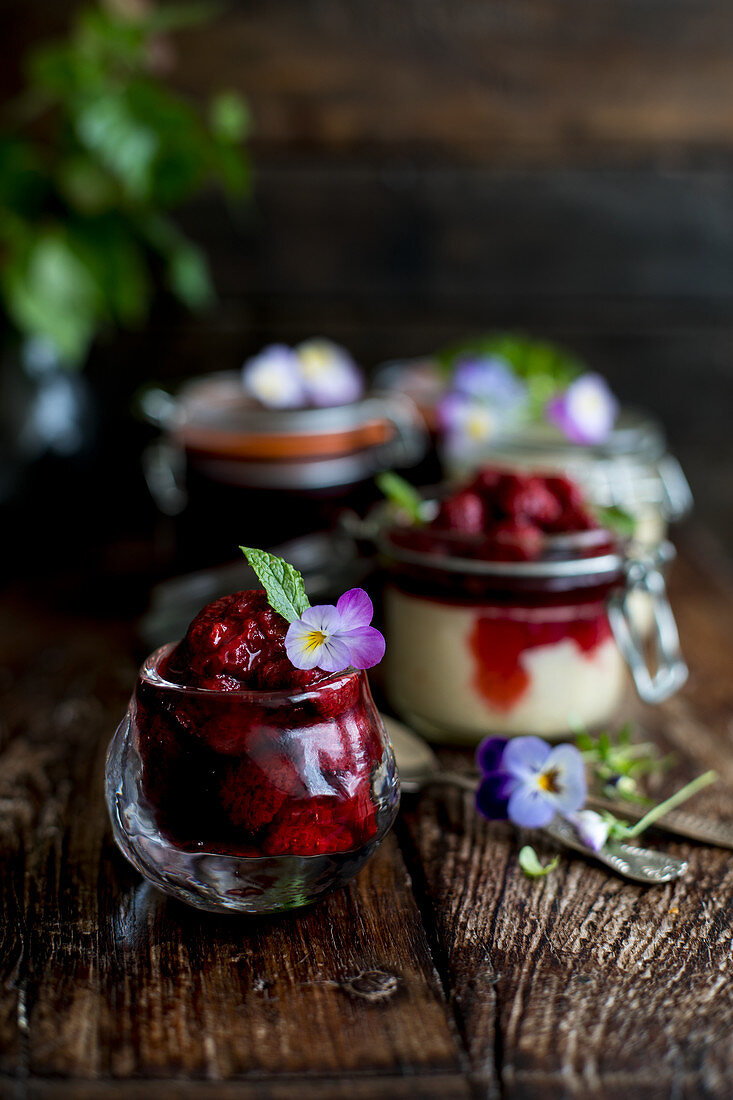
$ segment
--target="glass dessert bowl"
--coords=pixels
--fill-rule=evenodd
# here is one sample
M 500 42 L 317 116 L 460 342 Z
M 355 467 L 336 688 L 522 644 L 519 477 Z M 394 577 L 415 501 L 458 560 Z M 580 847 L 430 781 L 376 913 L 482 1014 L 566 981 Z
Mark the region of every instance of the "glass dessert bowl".
M 384 525 L 378 541 L 386 573 L 384 600 L 387 641 L 386 682 L 391 705 L 409 722 L 432 740 L 475 743 L 491 732 L 506 736 L 534 733 L 549 738 L 566 736 L 575 727 L 597 728 L 610 720 L 623 700 L 629 671 L 643 700 L 656 703 L 672 694 L 687 677 L 658 559 L 630 557 L 626 542 L 596 522 L 576 486 L 566 478 L 513 475 L 487 468 L 465 488 L 433 504 L 433 521 L 423 526 Z M 654 667 L 651 672 L 629 601 L 641 589 L 652 602 Z
M 393 823 L 399 803 L 399 788 L 391 745 L 371 696 L 366 673 L 351 669 L 331 675 L 290 670 L 290 687 L 271 689 L 267 683 L 282 681 L 284 664 L 276 645 L 283 630 L 267 635 L 278 615 L 263 606 L 264 593 L 239 593 L 215 602 L 197 617 L 182 643 L 161 648 L 143 664 L 128 710 L 110 745 L 106 776 L 106 795 L 115 838 L 128 860 L 157 887 L 201 909 L 269 914 L 306 905 L 350 878 L 362 868 Z M 258 675 L 242 678 L 259 686 L 243 689 L 233 670 L 240 672 L 245 663 Z M 230 609 L 238 598 L 240 616 L 234 619 Z

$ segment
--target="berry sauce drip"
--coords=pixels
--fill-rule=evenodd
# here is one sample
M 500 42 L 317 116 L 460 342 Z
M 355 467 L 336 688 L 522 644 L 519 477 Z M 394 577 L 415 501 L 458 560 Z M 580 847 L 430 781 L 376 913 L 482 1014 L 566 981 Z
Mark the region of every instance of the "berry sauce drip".
M 378 828 L 372 792 L 372 772 L 384 755 L 374 708 L 365 678 L 351 673 L 329 678 L 322 670 L 297 670 L 288 659 L 283 645 L 288 622 L 269 607 L 265 594 L 260 590 L 235 593 L 207 605 L 192 622 L 184 638 L 158 670 L 170 686 L 140 678 L 136 693 L 136 718 L 144 795 L 162 832 L 182 847 L 248 856 L 337 854 L 360 848 L 374 837 Z M 207 693 L 184 692 L 170 685 L 207 689 Z
M 522 663 L 522 655 L 529 649 L 558 644 L 568 639 L 572 640 L 583 655 L 591 657 L 599 645 L 613 637 L 605 610 L 572 620 L 534 622 L 511 617 L 510 613 L 497 617 L 481 617 L 477 619 L 469 644 L 476 660 L 474 683 L 477 689 L 497 710 L 509 711 L 521 700 L 531 683 L 531 676 Z

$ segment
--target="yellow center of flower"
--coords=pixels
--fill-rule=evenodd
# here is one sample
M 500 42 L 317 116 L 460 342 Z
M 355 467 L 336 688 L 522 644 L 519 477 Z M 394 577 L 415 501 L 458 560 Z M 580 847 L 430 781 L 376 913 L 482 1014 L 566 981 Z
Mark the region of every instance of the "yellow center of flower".
M 333 355 L 329 348 L 316 347 L 312 347 L 300 352 L 301 369 L 305 377 L 314 380 L 321 376 L 325 375 L 331 368 L 333 364 Z
M 541 790 L 552 793 L 558 793 L 560 788 L 558 782 L 558 773 L 557 769 L 552 769 L 551 771 L 539 773 L 538 784 Z
M 313 652 L 323 645 L 327 639 L 327 635 L 321 631 L 317 630 L 313 630 L 306 636 L 305 645 L 306 652 Z
M 478 410 L 471 413 L 467 419 L 466 424 L 466 433 L 471 439 L 478 440 L 490 436 L 493 426 L 493 421 L 491 416 L 485 410 Z

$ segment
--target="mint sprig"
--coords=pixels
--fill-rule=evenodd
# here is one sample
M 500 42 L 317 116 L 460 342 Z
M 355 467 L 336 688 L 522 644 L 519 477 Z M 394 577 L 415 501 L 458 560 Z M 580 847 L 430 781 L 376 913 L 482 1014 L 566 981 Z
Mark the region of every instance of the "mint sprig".
M 306 593 L 303 578 L 300 572 L 284 560 L 263 550 L 240 546 L 241 550 L 263 586 L 267 595 L 271 607 L 289 622 L 299 619 L 305 610 L 311 606 Z
M 403 478 L 391 471 L 385 471 L 375 478 L 378 488 L 390 502 L 403 511 L 417 524 L 424 523 L 424 501 L 416 489 Z

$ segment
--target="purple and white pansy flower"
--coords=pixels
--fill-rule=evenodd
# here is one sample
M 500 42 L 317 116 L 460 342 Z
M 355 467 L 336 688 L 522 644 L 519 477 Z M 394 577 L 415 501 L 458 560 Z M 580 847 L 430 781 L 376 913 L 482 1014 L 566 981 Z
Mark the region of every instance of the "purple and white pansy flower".
M 510 740 L 489 736 L 481 742 L 475 755 L 482 777 L 475 799 L 477 811 L 488 820 L 508 820 L 522 828 L 544 828 L 557 814 L 572 825 L 579 839 L 590 851 L 600 852 L 610 838 L 633 839 L 668 812 L 716 779 L 716 772 L 710 771 L 687 784 L 664 801 L 650 809 L 631 826 L 607 811 L 601 814 L 585 807 L 587 785 L 583 755 L 575 745 L 565 743 L 553 746 L 538 737 L 524 736 Z M 536 861 L 531 868 L 525 869 L 532 878 L 544 873 L 532 851 L 527 849 Z
M 305 394 L 298 357 L 291 347 L 280 344 L 273 344 L 267 346 L 255 356 L 247 360 L 242 369 L 242 381 L 245 391 L 262 405 L 269 408 L 287 409 L 301 407 L 305 402 Z
M 317 338 L 302 342 L 295 350 L 299 360 L 300 373 L 309 404 L 325 407 L 346 404 L 356 401 L 362 396 L 364 389 L 364 379 L 361 371 L 352 357 L 346 349 L 327 339 Z
M 574 828 L 580 840 L 594 851 L 600 851 L 604 846 L 610 834 L 612 822 L 595 811 L 588 809 L 583 809 L 566 815 L 567 819 Z
M 266 347 L 257 355 L 247 360 L 242 369 L 242 382 L 246 392 L 265 407 L 280 409 L 302 408 L 307 406 L 328 407 L 350 403 L 358 400 L 364 392 L 363 374 L 347 350 L 329 340 L 319 338 L 306 341 L 294 348 L 281 344 L 273 344 Z
M 597 444 L 605 441 L 613 429 L 619 410 L 619 405 L 604 378 L 597 373 L 587 372 L 579 377 L 561 393 L 553 397 L 546 406 L 545 413 L 547 420 L 561 431 L 569 441 L 582 444 Z
M 513 372 L 511 366 L 499 357 L 487 355 L 463 358 L 456 365 L 449 389 L 438 404 L 437 411 L 438 421 L 449 449 L 455 453 L 474 453 L 501 434 L 516 427 L 526 414 L 528 403 L 528 391 L 526 385 Z
M 477 750 L 477 762 L 483 777 L 476 796 L 477 811 L 490 820 L 509 820 L 520 827 L 539 828 L 548 825 L 555 815 L 569 816 L 583 808 L 587 795 L 585 768 L 581 752 L 571 744 L 552 746 L 538 737 L 525 736 L 508 740 L 493 737 L 485 739 Z
M 285 639 L 285 646 L 288 657 L 295 667 L 306 670 L 318 667 L 327 672 L 335 673 L 349 668 L 364 669 L 372 667 L 380 662 L 385 652 L 385 641 L 381 632 L 371 625 L 373 614 L 372 601 L 363 589 L 354 588 L 342 595 L 335 605 L 318 605 L 306 608 L 298 619 L 290 624 Z
M 456 365 L 451 382 L 451 390 L 483 400 L 500 409 L 512 409 L 525 404 L 528 398 L 527 386 L 518 378 L 509 364 L 499 356 L 487 355 L 460 359 Z
M 437 409 L 438 422 L 447 439 L 449 445 L 455 448 L 463 447 L 472 449 L 494 438 L 499 429 L 499 418 L 496 410 L 489 404 L 464 393 L 449 392 L 441 400 Z

